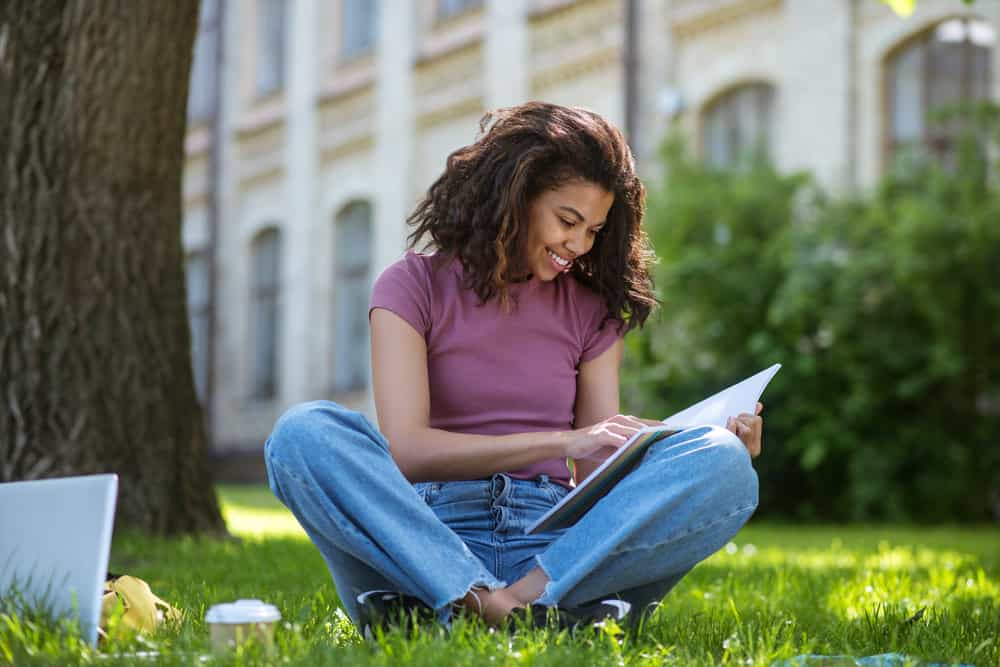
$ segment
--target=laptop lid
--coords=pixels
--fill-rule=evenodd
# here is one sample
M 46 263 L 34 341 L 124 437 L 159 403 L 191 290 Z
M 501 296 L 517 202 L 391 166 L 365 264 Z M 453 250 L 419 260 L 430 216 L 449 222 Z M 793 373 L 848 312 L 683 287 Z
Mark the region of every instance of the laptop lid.
M 107 572 L 118 486 L 117 474 L 98 475 L 0 484 L 0 598 L 13 591 L 20 593 L 27 604 L 51 610 L 56 615 L 78 615 L 84 638 L 92 645 L 96 645 L 103 587 Z

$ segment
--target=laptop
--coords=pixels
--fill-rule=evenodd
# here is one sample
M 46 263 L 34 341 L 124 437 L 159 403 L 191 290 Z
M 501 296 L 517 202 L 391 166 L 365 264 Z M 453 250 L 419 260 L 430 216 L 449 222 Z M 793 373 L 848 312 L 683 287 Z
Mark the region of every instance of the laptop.
M 19 599 L 33 608 L 48 610 L 58 616 L 70 615 L 78 618 L 85 639 L 92 645 L 96 645 L 103 587 L 107 572 L 118 486 L 117 474 L 98 475 L 5 483 L 0 484 L 0 600 L 15 592 Z

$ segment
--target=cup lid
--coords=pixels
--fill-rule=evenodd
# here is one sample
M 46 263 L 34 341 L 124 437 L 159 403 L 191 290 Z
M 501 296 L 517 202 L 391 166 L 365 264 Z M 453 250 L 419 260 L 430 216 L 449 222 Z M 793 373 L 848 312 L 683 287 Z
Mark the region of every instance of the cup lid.
M 240 599 L 231 603 L 224 603 L 213 605 L 206 614 L 205 621 L 209 623 L 235 624 L 265 622 L 273 622 L 281 619 L 281 615 L 277 608 L 258 599 Z

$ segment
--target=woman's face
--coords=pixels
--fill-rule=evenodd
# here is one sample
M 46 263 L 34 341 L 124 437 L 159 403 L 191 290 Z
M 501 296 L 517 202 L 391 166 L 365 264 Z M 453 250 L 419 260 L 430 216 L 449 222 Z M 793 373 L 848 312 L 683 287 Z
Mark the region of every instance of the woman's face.
M 614 200 L 614 195 L 595 184 L 584 181 L 572 181 L 542 193 L 530 204 L 530 218 L 524 246 L 524 267 L 534 276 L 542 280 L 549 281 L 570 270 L 575 259 L 589 252 L 593 245 L 597 234 L 603 227 Z

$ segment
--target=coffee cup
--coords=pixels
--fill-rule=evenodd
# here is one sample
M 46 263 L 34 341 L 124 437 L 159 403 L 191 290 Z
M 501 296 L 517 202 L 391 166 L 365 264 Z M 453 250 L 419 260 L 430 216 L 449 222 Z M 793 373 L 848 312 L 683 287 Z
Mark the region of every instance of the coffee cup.
M 281 614 L 275 606 L 256 599 L 240 599 L 234 602 L 213 605 L 206 614 L 205 620 L 209 627 L 213 649 L 218 652 L 229 651 L 249 640 L 255 640 L 268 652 L 272 651 L 276 624 L 281 618 Z

